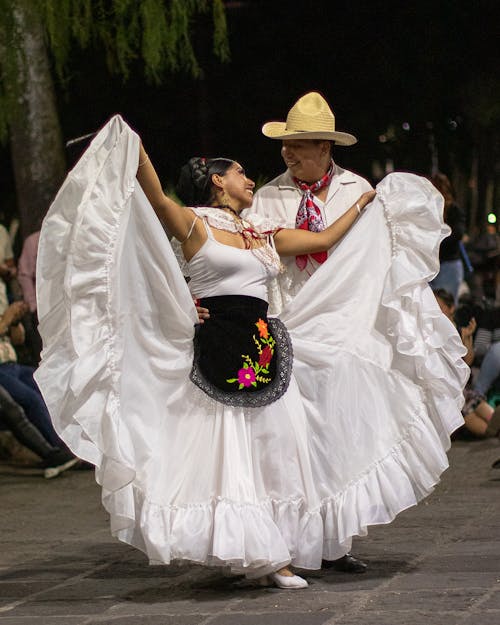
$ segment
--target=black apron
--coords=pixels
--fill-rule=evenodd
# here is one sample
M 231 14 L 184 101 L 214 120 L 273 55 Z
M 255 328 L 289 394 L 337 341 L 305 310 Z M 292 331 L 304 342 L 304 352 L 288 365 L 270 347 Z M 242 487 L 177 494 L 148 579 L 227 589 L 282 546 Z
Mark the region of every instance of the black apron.
M 258 407 L 270 404 L 283 395 L 288 387 L 292 370 L 293 356 L 291 341 L 285 326 L 278 318 L 267 318 L 268 303 L 258 298 L 248 296 L 233 295 L 201 298 L 198 305 L 209 309 L 210 318 L 196 326 L 194 341 L 194 358 L 190 379 L 209 396 L 225 404 L 236 406 Z

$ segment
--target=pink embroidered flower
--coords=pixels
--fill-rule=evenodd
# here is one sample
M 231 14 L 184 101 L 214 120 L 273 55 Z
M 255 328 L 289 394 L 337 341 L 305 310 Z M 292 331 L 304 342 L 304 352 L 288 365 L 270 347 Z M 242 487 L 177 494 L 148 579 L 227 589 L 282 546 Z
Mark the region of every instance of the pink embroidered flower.
M 263 366 L 264 367 L 268 365 L 272 359 L 273 353 L 269 345 L 266 345 L 262 351 L 260 355 L 259 362 L 258 361 L 259 366 Z
M 266 322 L 259 318 L 258 322 L 255 323 L 259 331 L 259 334 L 261 338 L 263 338 L 267 339 L 268 337 L 268 327 Z
M 255 382 L 255 370 L 251 367 L 243 368 L 238 371 L 238 382 L 246 387 L 248 387 Z

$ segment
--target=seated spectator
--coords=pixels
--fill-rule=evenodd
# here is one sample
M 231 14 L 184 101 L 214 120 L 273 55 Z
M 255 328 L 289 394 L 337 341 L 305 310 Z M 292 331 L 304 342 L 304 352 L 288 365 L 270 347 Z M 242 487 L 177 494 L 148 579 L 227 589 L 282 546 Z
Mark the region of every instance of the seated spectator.
M 17 274 L 10 236 L 6 228 L 0 224 L 0 309 L 4 309 L 8 304 L 9 300 L 8 295 L 8 291 L 11 281 L 15 278 Z
M 485 228 L 475 237 L 469 241 L 467 247 L 471 261 L 474 267 L 474 272 L 469 279 L 471 291 L 473 296 L 476 301 L 482 301 L 487 300 L 491 302 L 495 301 L 499 303 L 498 291 L 499 285 L 500 255 L 500 237 L 498 233 L 496 224 L 486 224 Z
M 34 366 L 38 366 L 40 359 L 40 354 L 42 347 L 42 342 L 38 330 L 37 304 L 36 297 L 36 268 L 38 245 L 40 231 L 38 230 L 27 237 L 24 242 L 21 254 L 18 261 L 18 280 L 22 293 L 22 297 L 29 307 L 29 311 L 24 325 L 27 334 L 26 339 L 26 344 L 30 351 L 31 361 Z
M 500 342 L 495 342 L 490 345 L 485 354 L 480 367 L 479 372 L 474 383 L 474 388 L 479 392 L 485 395 L 489 392 L 495 382 L 500 375 Z
M 487 403 L 485 394 L 471 387 L 470 379 L 464 391 L 465 402 L 462 411 L 466 429 L 476 437 L 494 437 L 500 432 L 500 407 L 494 409 Z M 467 350 L 464 360 L 470 367 L 474 361 L 475 355 L 474 351 L 473 336 L 476 329 L 476 321 L 473 316 L 465 326 L 458 328 L 463 343 Z M 435 289 L 434 294 L 443 313 L 456 325 L 455 316 L 455 305 L 453 295 L 444 289 Z
M 475 364 L 480 366 L 478 375 L 476 377 L 473 386 L 476 391 L 484 395 L 488 396 L 497 381 L 500 377 L 500 308 L 496 307 L 484 310 L 478 318 L 478 326 L 474 341 L 474 349 L 476 357 Z
M 12 433 L 18 441 L 37 455 L 43 460 L 44 476 L 49 479 L 55 477 L 76 464 L 79 460 L 61 443 L 61 447 L 55 447 L 48 442 L 42 435 L 38 429 L 29 421 L 21 407 L 14 401 L 10 395 L 4 388 L 0 386 L 0 425 L 4 424 Z
M 54 429 L 46 406 L 39 389 L 33 378 L 34 368 L 17 362 L 17 355 L 13 344 L 22 344 L 24 340 L 24 328 L 20 321 L 28 308 L 24 302 L 16 301 L 0 312 L 0 384 L 24 410 L 28 419 L 41 433 L 50 444 L 55 447 L 64 446 Z
M 432 176 L 431 181 L 444 198 L 444 211 L 443 215 L 445 223 L 451 228 L 451 234 L 442 241 L 439 252 L 440 270 L 438 274 L 431 282 L 431 289 L 445 289 L 453 295 L 455 304 L 458 303 L 459 290 L 464 278 L 464 271 L 462 259 L 461 243 L 465 233 L 465 212 L 456 202 L 451 182 L 445 174 L 438 172 Z

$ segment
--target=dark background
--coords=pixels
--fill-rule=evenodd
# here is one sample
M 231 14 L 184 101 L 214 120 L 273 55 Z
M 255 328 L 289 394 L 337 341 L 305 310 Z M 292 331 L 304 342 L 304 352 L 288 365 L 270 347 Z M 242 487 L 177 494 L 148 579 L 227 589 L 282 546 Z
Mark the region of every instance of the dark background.
M 285 119 L 287 111 L 300 96 L 311 89 L 321 91 L 334 109 L 337 129 L 357 135 L 359 143 L 352 147 L 336 149 L 336 161 L 376 182 L 393 163 L 394 169 L 430 174 L 433 153 L 442 172 L 467 178 L 474 175 L 474 154 L 479 176 L 498 181 L 499 174 L 498 133 L 498 88 L 500 2 L 496 0 L 421 0 L 417 2 L 291 2 L 254 0 L 226 2 L 231 61 L 223 65 L 212 55 L 211 25 L 201 19 L 194 27 L 194 39 L 204 77 L 197 80 L 182 74 L 168 75 L 161 87 L 146 84 L 139 62 L 134 66 L 128 83 L 109 76 L 99 52 L 75 50 L 66 86 L 58 86 L 58 100 L 65 141 L 96 130 L 114 113 L 120 113 L 139 132 L 166 187 L 175 182 L 180 166 L 192 155 L 226 155 L 240 160 L 258 184 L 282 171 L 279 142 L 265 138 L 260 130 L 264 121 Z M 16 202 L 7 148 L 1 154 L 3 197 L 11 211 Z M 68 150 L 68 167 L 72 165 L 87 142 Z M 470 200 L 462 193 L 465 205 Z

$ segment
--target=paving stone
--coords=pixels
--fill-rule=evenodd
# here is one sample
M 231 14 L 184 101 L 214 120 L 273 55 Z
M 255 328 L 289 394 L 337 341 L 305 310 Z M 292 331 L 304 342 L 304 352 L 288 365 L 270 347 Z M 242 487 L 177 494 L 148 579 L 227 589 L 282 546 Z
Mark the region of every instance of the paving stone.
M 1 625 L 83 625 L 86 621 L 87 617 L 77 616 L 79 617 L 72 617 L 67 615 L 63 616 L 32 616 L 10 617 L 2 617 L 0 614 L 0 621 Z
M 491 611 L 479 610 L 467 615 L 463 621 L 461 621 L 460 625 L 498 625 L 500 622 L 500 610 Z
M 356 615 L 343 617 L 333 618 L 323 625 L 461 625 L 463 616 L 457 612 L 412 610 L 407 612 L 400 611 L 391 613 L 386 611 L 378 612 L 361 612 Z M 474 625 L 486 625 L 483 621 L 477 621 Z M 487 625 L 494 625 L 489 623 Z
M 19 582 L 17 581 L 8 582 L 4 581 L 0 581 L 0 601 L 7 601 L 28 596 L 34 593 L 40 592 L 49 589 L 53 586 L 53 582 L 33 581 L 28 582 L 24 581 Z
M 499 589 L 495 592 L 493 592 L 489 598 L 484 601 L 481 605 L 481 609 L 491 609 L 500 610 L 500 578 L 498 583 Z M 500 619 L 499 622 L 500 624 Z
M 434 590 L 422 591 L 389 591 L 381 594 L 377 597 L 368 601 L 367 607 L 376 611 L 387 610 L 399 612 L 400 611 L 424 610 L 431 604 L 435 604 L 439 606 L 439 610 L 466 610 L 472 607 L 480 600 L 484 593 L 476 589 L 466 589 L 465 591 L 455 590 L 446 590 L 438 591 Z
M 278 589 L 257 590 L 242 597 L 236 602 L 231 602 L 227 610 L 233 612 L 273 611 L 278 612 L 293 612 L 297 610 L 297 605 L 301 605 L 301 610 L 311 612 L 328 611 L 333 609 L 342 610 L 350 608 L 355 600 L 360 600 L 364 596 L 364 592 L 353 593 L 317 591 L 312 586 L 301 591 L 293 591 L 284 592 Z
M 58 616 L 86 616 L 104 613 L 116 603 L 111 599 L 97 598 L 73 601 L 59 600 L 31 600 L 15 607 L 8 613 L 10 617 L 39 616 L 49 617 Z M 0 620 L 1 625 L 3 625 L 2 621 Z
M 472 588 L 485 589 L 490 587 L 495 584 L 499 576 L 498 572 L 479 573 L 475 572 L 472 573 L 451 571 L 444 571 L 441 573 L 422 572 L 416 573 L 411 573 L 396 578 L 392 581 L 390 586 L 391 590 L 436 590 L 458 588 Z
M 450 572 L 454 571 L 461 572 L 482 573 L 493 572 L 500 573 L 500 558 L 496 553 L 492 554 L 476 554 L 467 556 L 461 555 L 446 555 L 441 552 L 434 557 L 427 558 L 424 562 L 417 570 L 424 568 L 426 571 L 435 572 Z
M 178 615 L 174 616 L 160 615 L 142 615 L 139 622 L 137 616 L 124 616 L 112 617 L 108 614 L 102 616 L 87 622 L 85 625 L 172 625 L 199 625 L 206 621 L 206 616 L 201 615 L 197 616 L 182 616 Z
M 353 540 L 353 553 L 370 563 L 367 574 L 351 575 L 330 570 L 300 572 L 309 580 L 310 588 L 298 591 L 251 587 L 243 577 L 226 577 L 222 572 L 199 566 L 149 566 L 144 555 L 109 536 L 109 519 L 100 504 L 100 492 L 90 472 L 70 472 L 50 484 L 34 476 L 2 474 L 0 469 L 0 594 L 4 596 L 4 606 L 14 608 L 0 614 L 0 625 L 463 625 L 500 625 L 500 617 L 500 527 L 500 482 L 488 482 L 486 469 L 500 453 L 498 448 L 485 448 L 477 454 L 468 445 L 452 445 L 449 469 L 432 495 L 419 506 L 407 510 L 390 525 L 370 528 L 368 537 Z
M 210 621 L 210 625 L 323 625 L 333 616 L 326 613 L 316 614 L 298 612 L 294 614 L 288 614 L 262 613 L 251 615 L 246 614 L 230 615 L 221 615 Z

